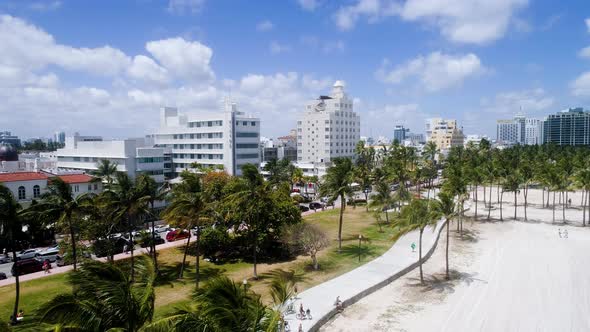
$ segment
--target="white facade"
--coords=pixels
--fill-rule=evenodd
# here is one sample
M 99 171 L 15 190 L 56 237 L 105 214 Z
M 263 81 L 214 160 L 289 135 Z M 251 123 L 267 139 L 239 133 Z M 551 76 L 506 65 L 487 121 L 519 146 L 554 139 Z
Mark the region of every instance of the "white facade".
M 297 135 L 297 161 L 305 163 L 329 163 L 333 157 L 354 157 L 355 147 L 360 138 L 360 116 L 354 110 L 353 100 L 344 92 L 344 85 L 340 80 L 334 84 L 331 96 L 321 96 L 316 100 L 307 103 L 304 115 L 298 122 Z
M 543 144 L 543 121 L 536 119 L 528 118 L 525 122 L 525 145 L 534 145 Z
M 47 192 L 48 183 L 53 178 L 58 177 L 71 186 L 73 196 L 76 197 L 86 193 L 99 194 L 103 189 L 102 183 L 93 181 L 93 177 L 83 174 L 79 174 L 61 175 L 57 176 L 41 172 L 17 172 L 13 173 L 4 173 L 0 174 L 0 182 L 12 192 L 14 198 L 21 203 L 29 203 L 34 199 L 40 199 L 43 194 Z
M 156 145 L 170 149 L 172 158 L 171 171 L 174 177 L 195 163 L 205 166 L 216 166 L 221 165 L 231 175 L 241 175 L 241 165 L 249 163 L 256 165 L 260 164 L 259 148 L 260 144 L 260 119 L 251 117 L 237 110 L 237 105 L 226 100 L 223 105 L 223 110 L 219 112 L 200 112 L 193 114 L 180 114 L 176 108 L 167 107 L 161 108 L 160 128 L 154 136 Z
M 497 120 L 497 135 L 496 139 L 499 144 L 516 144 L 531 145 L 542 144 L 543 130 L 542 124 L 543 122 L 537 119 L 527 118 L 522 115 L 517 115 L 511 120 Z
M 84 139 L 87 137 L 77 136 L 72 137 L 67 137 L 65 148 L 56 150 L 58 169 L 64 169 L 83 170 L 88 172 L 97 170 L 98 164 L 101 160 L 105 159 L 117 164 L 117 170 L 121 172 L 125 172 L 132 178 L 144 173 L 150 175 L 156 182 L 160 183 L 164 181 L 164 149 L 153 147 L 145 138 L 136 138 L 120 140 L 105 141 L 98 137 L 94 137 L 90 140 Z

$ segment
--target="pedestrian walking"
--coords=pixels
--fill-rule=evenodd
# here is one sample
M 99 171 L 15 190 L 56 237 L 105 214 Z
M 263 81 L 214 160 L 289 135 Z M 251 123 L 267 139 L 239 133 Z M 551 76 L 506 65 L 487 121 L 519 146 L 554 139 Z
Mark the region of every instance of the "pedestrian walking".
M 564 229 L 564 238 L 568 238 L 568 234 L 567 229 Z
M 129 253 L 129 249 L 127 244 L 124 244 L 123 249 L 124 253 L 127 254 Z
M 562 233 L 560 227 L 558 230 L 559 238 L 562 238 Z
M 415 252 L 416 245 L 413 241 L 411 245 L 412 251 L 413 252 Z

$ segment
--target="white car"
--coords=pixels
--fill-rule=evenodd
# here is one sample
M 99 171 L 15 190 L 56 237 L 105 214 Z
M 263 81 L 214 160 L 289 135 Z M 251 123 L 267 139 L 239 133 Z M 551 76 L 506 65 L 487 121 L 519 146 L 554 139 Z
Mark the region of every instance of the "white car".
M 17 254 L 17 260 L 22 260 L 34 258 L 37 254 L 39 252 L 38 249 L 25 249 L 27 250 L 22 250 L 21 252 Z
M 59 253 L 59 249 L 55 248 L 56 247 L 52 247 L 39 252 L 35 255 L 36 259 L 42 262 L 46 261 L 44 260 L 48 260 L 51 262 L 55 262 Z
M 0 264 L 8 263 L 12 260 L 11 259 L 9 255 L 4 255 L 0 254 Z

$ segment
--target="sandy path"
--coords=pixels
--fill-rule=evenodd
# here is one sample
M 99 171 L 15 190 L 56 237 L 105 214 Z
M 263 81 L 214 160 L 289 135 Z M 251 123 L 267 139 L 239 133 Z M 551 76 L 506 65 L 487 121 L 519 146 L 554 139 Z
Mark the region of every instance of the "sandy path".
M 539 223 L 507 222 L 464 224 L 472 232 L 463 240 L 452 238 L 451 268 L 455 269 L 452 281 L 444 281 L 444 237 L 433 256 L 425 265 L 425 275 L 429 279 L 426 286 L 419 286 L 419 275 L 417 269 L 406 276 L 363 299 L 349 308 L 323 327 L 323 331 L 590 331 L 590 260 L 590 229 L 574 227 L 568 227 L 569 239 L 559 238 L 557 229 L 564 226 Z

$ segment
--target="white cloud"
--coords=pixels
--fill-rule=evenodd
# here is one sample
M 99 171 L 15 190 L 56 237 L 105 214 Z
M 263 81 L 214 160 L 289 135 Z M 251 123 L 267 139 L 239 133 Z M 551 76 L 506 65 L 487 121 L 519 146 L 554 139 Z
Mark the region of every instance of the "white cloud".
M 587 28 L 588 33 L 590 33 L 590 18 L 586 18 L 588 19 L 585 19 L 585 23 Z
M 455 42 L 481 44 L 492 42 L 504 36 L 516 12 L 528 5 L 528 0 L 406 0 L 400 3 L 390 0 L 358 0 L 355 4 L 341 7 L 335 15 L 336 25 L 343 30 L 351 30 L 360 19 L 367 18 L 368 22 L 372 23 L 391 16 L 398 16 L 407 21 L 420 21 L 438 28 L 444 37 Z M 516 21 L 517 25 L 522 27 L 522 21 Z
M 291 49 L 290 45 L 284 44 L 282 44 L 276 41 L 272 41 L 269 46 L 269 50 L 271 54 L 276 55 L 283 53 L 289 52 Z
M 376 78 L 385 83 L 398 84 L 403 82 L 411 78 L 415 78 L 423 85 L 425 90 L 432 92 L 461 85 L 466 79 L 485 72 L 485 69 L 476 55 L 471 53 L 464 55 L 449 55 L 438 52 L 434 52 L 425 57 L 420 56 L 392 69 L 389 69 L 390 65 L 388 60 L 384 60 L 382 66 L 376 71 Z
M 134 58 L 132 63 L 127 72 L 130 77 L 139 80 L 148 82 L 161 84 L 169 82 L 169 77 L 168 70 L 164 68 L 159 65 L 152 59 L 146 56 L 142 55 L 138 55 L 134 57 Z
M 269 20 L 265 20 L 260 22 L 256 25 L 256 30 L 262 32 L 264 32 L 272 30 L 274 28 L 274 24 L 270 21 Z
M 167 10 L 172 13 L 177 14 L 186 14 L 184 13 L 194 14 L 199 12 L 202 10 L 205 0 L 169 0 Z
M 49 11 L 58 9 L 61 7 L 62 3 L 61 1 L 53 1 L 45 0 L 47 1 L 39 2 L 34 2 L 29 5 L 28 8 L 37 11 Z
M 299 4 L 304 10 L 313 11 L 318 7 L 319 3 L 319 1 L 317 0 L 297 0 L 297 1 Z
M 179 37 L 169 39 L 147 42 L 146 48 L 160 64 L 174 74 L 175 76 L 194 81 L 205 80 L 209 80 L 214 78 L 214 74 L 210 66 L 210 61 L 213 53 L 211 49 L 205 45 L 195 41 L 191 42 Z
M 345 43 L 341 40 L 338 40 L 334 41 L 328 41 L 324 43 L 322 47 L 322 51 L 327 54 L 343 52 L 345 49 Z
M 583 97 L 590 97 L 590 71 L 588 71 L 583 73 L 574 80 L 570 85 L 571 91 L 573 95 Z
M 362 131 L 364 135 L 370 135 L 374 137 L 382 136 L 391 137 L 393 133 L 390 131 L 393 125 L 403 125 L 407 128 L 416 133 L 422 133 L 425 120 L 431 116 L 422 110 L 417 103 L 388 104 L 384 105 L 369 105 L 365 106 L 355 101 L 355 108 L 358 110 L 362 108 L 367 110 L 366 114 L 362 114 Z M 384 123 L 390 124 L 387 126 L 383 126 Z
M 578 55 L 583 58 L 589 58 L 590 60 L 590 46 L 588 46 L 579 51 Z
M 546 110 L 553 106 L 555 101 L 553 97 L 549 96 L 544 90 L 540 88 L 527 90 L 503 92 L 496 95 L 492 101 L 485 99 L 481 100 L 482 111 L 492 113 L 497 117 L 511 117 L 522 110 L 523 114 L 531 115 L 537 112 Z

